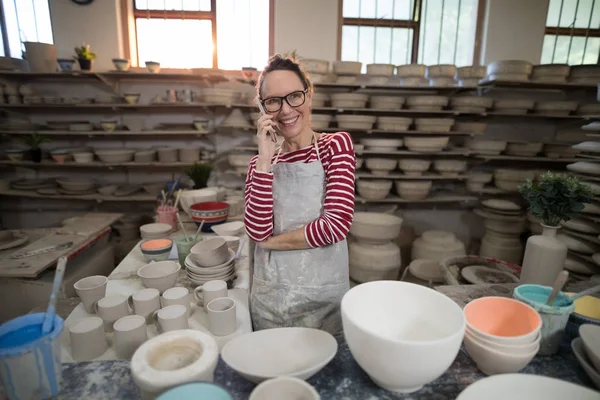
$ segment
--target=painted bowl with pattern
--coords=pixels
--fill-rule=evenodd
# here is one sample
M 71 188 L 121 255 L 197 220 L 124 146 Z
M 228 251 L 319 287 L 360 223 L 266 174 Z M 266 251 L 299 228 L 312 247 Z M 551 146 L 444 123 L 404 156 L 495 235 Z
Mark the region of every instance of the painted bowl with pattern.
M 144 255 L 148 262 L 155 261 L 163 261 L 167 260 L 173 246 L 173 241 L 169 239 L 163 238 L 161 239 L 152 239 L 143 241 L 140 245 L 141 252 Z
M 210 202 L 202 202 L 194 204 L 190 207 L 191 217 L 198 227 L 203 222 L 202 232 L 212 232 L 211 227 L 220 224 L 224 223 L 227 221 L 229 210 L 229 204 L 225 202 L 212 201 Z

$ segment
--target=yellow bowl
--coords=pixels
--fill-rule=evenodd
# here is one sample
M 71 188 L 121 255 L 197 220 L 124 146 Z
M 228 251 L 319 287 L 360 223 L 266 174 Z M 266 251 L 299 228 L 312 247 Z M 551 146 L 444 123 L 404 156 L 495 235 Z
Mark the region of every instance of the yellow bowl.
M 575 308 L 574 313 L 575 313 L 588 318 L 600 320 L 600 298 L 595 297 L 591 296 L 585 296 L 575 300 Z M 565 293 L 572 296 L 575 293 Z

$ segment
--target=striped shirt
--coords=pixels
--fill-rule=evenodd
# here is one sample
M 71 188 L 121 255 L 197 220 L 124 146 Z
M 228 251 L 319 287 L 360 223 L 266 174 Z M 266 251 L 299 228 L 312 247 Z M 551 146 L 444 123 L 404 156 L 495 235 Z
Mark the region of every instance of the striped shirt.
M 319 154 L 325 173 L 326 183 L 323 213 L 318 219 L 307 224 L 304 231 L 306 241 L 312 248 L 330 245 L 346 238 L 353 220 L 355 192 L 355 173 L 356 159 L 351 136 L 345 132 L 336 133 L 322 133 L 318 141 Z M 258 242 L 263 241 L 273 235 L 273 196 L 272 192 L 273 178 L 273 173 L 259 171 L 255 169 L 258 156 L 254 156 L 250 162 L 245 183 L 245 212 L 244 219 L 247 233 L 251 240 Z M 280 154 L 277 163 L 294 163 L 299 162 L 310 163 L 318 160 L 314 144 L 292 152 Z

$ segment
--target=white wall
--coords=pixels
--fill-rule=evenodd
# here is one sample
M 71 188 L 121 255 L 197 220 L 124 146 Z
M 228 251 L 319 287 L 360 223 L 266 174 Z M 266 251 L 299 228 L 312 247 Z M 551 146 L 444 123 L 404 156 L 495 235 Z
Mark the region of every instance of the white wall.
M 107 0 L 95 1 L 87 6 L 80 6 L 68 0 L 49 0 L 50 10 L 55 43 L 58 48 L 58 54 L 60 58 L 67 58 L 75 55 L 74 50 L 75 46 L 81 46 L 83 42 L 90 44 L 92 51 L 98 53 L 98 58 L 94 62 L 94 69 L 101 70 L 113 69 L 111 58 L 123 57 L 123 51 L 120 16 L 120 0 Z
M 338 18 L 338 0 L 275 0 L 275 18 L 274 37 L 275 53 L 287 53 L 295 50 L 298 55 L 308 58 L 313 58 L 334 61 L 337 56 Z
M 494 61 L 512 59 L 529 61 L 537 65 L 540 61 L 549 0 L 488 0 L 487 4 L 481 61 L 481 65 L 486 65 Z

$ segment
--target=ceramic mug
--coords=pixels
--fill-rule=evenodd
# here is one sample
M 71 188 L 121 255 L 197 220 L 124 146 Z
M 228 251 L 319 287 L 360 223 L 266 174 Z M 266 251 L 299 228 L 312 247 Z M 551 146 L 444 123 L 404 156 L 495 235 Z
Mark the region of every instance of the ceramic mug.
M 103 320 L 99 317 L 87 317 L 75 322 L 69 329 L 72 356 L 75 361 L 89 361 L 102 355 L 107 350 L 108 346 L 105 334 Z
M 210 332 L 217 336 L 223 336 L 231 334 L 235 332 L 237 328 L 236 309 L 236 305 L 235 300 L 227 297 L 221 297 L 212 300 L 207 305 L 207 312 Z
M 211 300 L 222 297 L 227 297 L 227 283 L 222 280 L 213 280 L 205 283 L 194 290 L 193 295 L 195 300 L 199 305 L 203 305 L 205 310 L 207 309 L 206 306 Z
M 128 302 L 130 307 L 134 310 L 134 314 L 144 316 L 142 317 L 146 318 L 147 323 L 151 323 L 151 317 L 155 311 L 160 310 L 160 294 L 158 289 L 152 288 L 146 288 L 128 297 Z
M 73 285 L 84 306 L 86 311 L 92 315 L 95 311 L 94 303 L 106 296 L 106 288 L 108 280 L 106 276 L 97 275 L 85 277 L 79 280 Z
M 132 356 L 137 348 L 148 339 L 147 332 L 146 321 L 144 317 L 139 315 L 128 315 L 117 320 L 113 325 L 114 333 L 113 341 L 117 356 L 122 359 L 131 359 Z
M 163 333 L 176 330 L 187 329 L 189 328 L 187 312 L 186 306 L 179 305 L 170 305 L 154 312 L 152 318 L 156 326 L 159 333 Z
M 94 305 L 95 310 L 99 317 L 101 317 L 104 322 L 105 331 L 109 332 L 113 332 L 113 324 L 119 319 L 128 315 L 129 315 L 128 299 L 120 295 L 110 295 L 102 298 Z
M 160 299 L 162 307 L 179 304 L 185 306 L 188 311 L 188 317 L 190 317 L 192 312 L 191 301 L 191 295 L 188 289 L 183 287 L 172 287 L 174 288 L 167 289 L 162 295 Z

